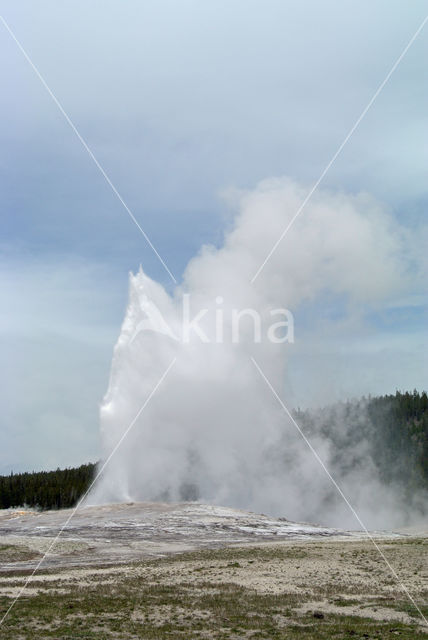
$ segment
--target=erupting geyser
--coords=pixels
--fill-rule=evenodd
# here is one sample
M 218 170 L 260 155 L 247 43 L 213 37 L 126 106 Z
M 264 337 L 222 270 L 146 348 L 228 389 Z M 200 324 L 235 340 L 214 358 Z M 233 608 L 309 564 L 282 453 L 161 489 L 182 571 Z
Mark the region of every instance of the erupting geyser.
M 318 192 L 303 211 L 254 283 L 250 280 L 304 199 L 307 191 L 287 178 L 263 181 L 255 191 L 239 194 L 238 203 L 239 213 L 221 248 L 206 246 L 188 264 L 181 285 L 171 294 L 140 271 L 130 277 L 129 305 L 114 352 L 109 387 L 101 408 L 102 455 L 106 458 L 145 403 L 174 358 L 176 362 L 156 390 L 102 474 L 91 495 L 91 503 L 154 500 L 200 500 L 299 519 L 325 520 L 325 502 L 331 494 L 330 482 L 252 364 L 253 355 L 288 406 L 294 406 L 289 384 L 292 373 L 288 368 L 289 354 L 299 346 L 292 343 L 292 327 L 281 309 L 297 313 L 300 305 L 314 300 L 323 293 L 340 298 L 348 316 L 357 321 L 361 310 L 397 294 L 404 283 L 401 232 L 370 197 Z M 370 511 L 370 497 L 349 477 L 356 506 Z M 317 437 L 313 442 L 328 465 L 329 452 L 327 444 Z M 268 338 L 268 328 L 281 321 L 276 342 Z M 187 313 L 189 321 L 198 320 L 183 331 L 183 317 Z M 346 507 L 334 502 L 334 509 L 346 514 Z M 294 328 L 298 344 L 300 331 L 297 322 Z M 239 316 L 239 332 L 231 325 Z M 257 340 L 258 316 L 262 332 Z

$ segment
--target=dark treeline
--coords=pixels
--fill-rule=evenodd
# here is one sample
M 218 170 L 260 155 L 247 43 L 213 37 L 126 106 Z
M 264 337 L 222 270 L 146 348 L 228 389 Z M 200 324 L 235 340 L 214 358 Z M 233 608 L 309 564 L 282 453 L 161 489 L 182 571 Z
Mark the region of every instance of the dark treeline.
M 394 484 L 401 487 L 405 495 L 411 496 L 416 491 L 428 492 L 428 398 L 426 392 L 398 392 L 394 395 L 364 398 L 358 401 L 339 403 L 315 412 L 311 411 L 298 411 L 296 416 L 309 435 L 318 435 L 330 443 L 333 456 L 331 463 L 339 477 L 343 477 L 353 469 L 366 466 L 368 458 L 381 483 L 388 485 Z
M 419 488 L 428 489 L 428 398 L 426 392 L 420 393 L 415 391 L 411 393 L 401 393 L 397 392 L 395 396 L 389 396 L 371 399 L 368 405 L 368 411 L 372 427 L 371 440 L 373 447 L 372 458 L 379 471 L 381 479 L 386 483 L 397 481 L 405 483 L 410 489 Z
M 0 476 L 0 508 L 25 506 L 43 509 L 60 509 L 74 506 L 80 497 L 83 496 L 94 476 L 95 464 L 88 463 L 76 468 L 52 471 L 30 472 L 16 474 L 12 473 L 7 476 Z
M 298 411 L 294 414 L 309 437 L 320 438 L 329 442 L 332 455 L 331 463 L 333 471 L 341 478 L 354 469 L 363 468 L 369 458 L 373 468 L 382 483 L 400 485 L 410 500 L 414 492 L 422 491 L 428 495 L 428 394 L 415 391 L 411 393 L 398 392 L 394 395 L 364 398 L 358 401 L 339 403 L 317 411 Z M 96 464 L 86 464 L 79 467 L 62 470 L 12 474 L 0 477 L 0 508 L 27 506 L 43 509 L 60 509 L 74 506 L 90 485 L 95 473 Z

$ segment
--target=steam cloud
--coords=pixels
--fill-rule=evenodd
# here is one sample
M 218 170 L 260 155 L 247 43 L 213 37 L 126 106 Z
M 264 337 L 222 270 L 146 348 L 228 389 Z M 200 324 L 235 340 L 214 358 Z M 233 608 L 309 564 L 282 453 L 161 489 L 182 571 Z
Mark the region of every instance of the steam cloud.
M 231 310 L 251 308 L 260 312 L 264 329 L 272 319 L 270 311 L 282 307 L 295 311 L 325 293 L 343 301 L 349 326 L 366 313 L 400 294 L 407 287 L 407 259 L 404 251 L 406 234 L 370 196 L 319 191 L 304 209 L 253 285 L 250 280 L 304 199 L 307 190 L 289 179 L 268 179 L 252 191 L 232 194 L 238 212 L 233 227 L 226 233 L 223 247 L 204 246 L 188 264 L 181 285 L 171 294 L 141 271 L 130 277 L 129 305 L 114 352 L 109 387 L 101 408 L 101 432 L 104 457 L 110 453 L 175 356 L 177 361 L 107 466 L 91 495 L 91 503 L 195 499 L 303 520 L 354 527 L 358 526 L 345 504 L 335 496 L 330 482 L 250 361 L 253 355 L 287 405 L 285 393 L 290 343 L 272 344 L 263 329 L 261 343 L 253 343 L 254 323 L 249 316 L 241 318 L 239 343 L 231 343 Z M 368 526 L 390 526 L 396 497 L 378 482 L 369 462 L 337 479 Z M 188 345 L 177 339 L 182 333 L 183 294 L 188 294 L 192 318 L 202 309 L 208 309 L 200 323 L 210 342 L 205 343 L 192 331 Z M 314 434 L 312 443 L 328 466 L 333 454 L 329 443 Z M 216 313 L 222 313 L 223 341 L 219 343 L 215 331 Z

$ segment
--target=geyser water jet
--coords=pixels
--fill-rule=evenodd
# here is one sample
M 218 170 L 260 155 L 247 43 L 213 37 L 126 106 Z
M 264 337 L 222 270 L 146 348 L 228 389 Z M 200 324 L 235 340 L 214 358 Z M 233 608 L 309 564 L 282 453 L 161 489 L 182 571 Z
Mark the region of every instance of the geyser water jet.
M 272 179 L 262 182 L 254 191 L 241 193 L 234 228 L 225 235 L 223 247 L 204 246 L 188 264 L 182 282 L 171 295 L 141 270 L 129 280 L 129 303 L 113 357 L 109 387 L 101 407 L 101 433 L 103 454 L 106 458 L 141 407 L 174 357 L 176 363 L 165 381 L 152 398 L 99 479 L 91 495 L 91 503 L 154 500 L 197 500 L 330 524 L 357 526 L 346 506 L 332 498 L 332 485 L 255 370 L 250 358 L 254 355 L 280 394 L 284 393 L 293 374 L 288 365 L 292 341 L 254 340 L 254 324 L 251 316 L 241 320 L 239 340 L 233 340 L 232 310 L 253 309 L 265 323 L 272 320 L 272 309 L 286 309 L 297 314 L 301 306 L 325 294 L 344 302 L 348 320 L 355 325 L 371 309 L 387 303 L 401 292 L 406 283 L 402 231 L 370 197 L 318 192 L 294 224 L 253 285 L 249 281 L 307 194 L 305 189 L 289 179 Z M 365 469 L 356 493 L 355 477 L 342 479 L 351 500 L 371 526 L 383 522 L 393 503 L 393 496 L 378 483 L 371 470 Z M 193 316 L 201 309 L 208 310 L 200 322 L 207 340 L 191 332 L 181 341 L 183 296 L 187 296 Z M 314 434 L 313 444 L 327 465 L 331 454 L 328 443 Z M 221 300 L 222 339 L 218 340 L 218 327 L 206 318 L 219 318 L 219 296 Z M 293 328 L 299 340 L 299 324 Z M 314 321 L 313 334 L 319 331 Z M 293 398 L 283 398 L 289 405 Z

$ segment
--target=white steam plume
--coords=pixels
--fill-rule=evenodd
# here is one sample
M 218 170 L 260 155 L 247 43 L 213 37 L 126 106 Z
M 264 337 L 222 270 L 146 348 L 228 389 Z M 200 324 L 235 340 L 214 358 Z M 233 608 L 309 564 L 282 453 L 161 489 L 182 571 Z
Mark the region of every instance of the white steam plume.
M 109 387 L 101 408 L 101 428 L 104 457 L 111 451 L 175 356 L 176 364 L 106 468 L 91 496 L 92 503 L 169 499 L 196 499 L 300 519 L 317 519 L 324 522 L 358 527 L 345 506 L 332 499 L 330 482 L 269 391 L 250 360 L 253 355 L 280 394 L 285 391 L 290 343 L 274 344 L 266 338 L 266 328 L 275 321 L 270 312 L 281 307 L 296 312 L 301 305 L 325 293 L 345 301 L 350 323 L 372 308 L 383 305 L 406 288 L 408 267 L 404 252 L 405 234 L 372 198 L 364 194 L 356 196 L 318 192 L 308 204 L 253 285 L 250 280 L 306 195 L 306 190 L 288 178 L 263 181 L 254 191 L 237 194 L 239 212 L 232 230 L 227 233 L 222 248 L 204 246 L 186 268 L 181 286 L 171 295 L 141 271 L 130 277 L 129 306 L 114 353 Z M 382 526 L 395 498 L 379 485 L 369 465 L 363 471 L 366 483 L 356 485 L 354 476 L 344 487 L 370 526 Z M 183 294 L 188 294 L 192 318 L 202 309 L 207 309 L 199 325 L 210 342 L 205 343 L 191 330 L 188 342 L 182 340 Z M 262 341 L 255 345 L 253 321 L 249 316 L 241 319 L 238 343 L 232 343 L 232 311 L 252 308 L 262 315 Z M 317 437 L 313 443 L 328 466 L 331 453 L 328 443 Z

